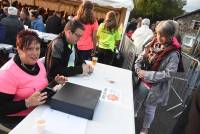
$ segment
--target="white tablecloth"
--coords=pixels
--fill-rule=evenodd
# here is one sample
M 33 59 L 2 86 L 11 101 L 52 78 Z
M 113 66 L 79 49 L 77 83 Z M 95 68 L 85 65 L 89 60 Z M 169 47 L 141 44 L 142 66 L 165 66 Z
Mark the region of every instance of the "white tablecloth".
M 132 75 L 131 71 L 102 64 L 98 63 L 95 68 L 93 73 L 90 77 L 79 75 L 74 77 L 70 77 L 68 80 L 73 83 L 97 89 L 102 91 L 102 95 L 100 101 L 95 110 L 93 120 L 89 121 L 86 130 L 86 134 L 135 134 L 134 110 L 133 105 L 133 100 L 132 79 Z M 36 118 L 40 117 L 45 110 L 50 107 L 46 105 L 38 107 L 32 112 L 17 126 L 8 134 L 34 134 L 34 131 L 32 131 L 32 127 Z M 112 100 L 108 99 L 108 94 L 113 94 L 117 96 L 117 100 Z M 58 123 L 55 119 L 55 123 Z M 63 132 L 65 134 L 68 132 Z

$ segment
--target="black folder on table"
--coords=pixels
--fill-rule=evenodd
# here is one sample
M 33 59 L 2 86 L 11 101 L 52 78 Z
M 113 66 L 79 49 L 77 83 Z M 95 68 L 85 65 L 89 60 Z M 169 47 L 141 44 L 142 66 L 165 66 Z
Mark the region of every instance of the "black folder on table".
M 50 107 L 53 109 L 81 117 L 92 120 L 95 109 L 96 106 L 99 100 L 100 94 L 101 96 L 101 91 L 83 86 L 71 83 L 67 83 L 51 98 L 50 103 Z

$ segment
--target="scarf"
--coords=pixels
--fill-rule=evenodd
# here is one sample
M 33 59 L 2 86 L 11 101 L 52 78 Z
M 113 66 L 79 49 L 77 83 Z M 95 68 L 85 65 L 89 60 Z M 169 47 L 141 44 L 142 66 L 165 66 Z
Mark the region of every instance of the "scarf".
M 173 37 L 172 42 L 168 44 L 162 45 L 157 42 L 156 38 L 153 39 L 148 45 L 145 51 L 143 67 L 147 67 L 142 69 L 154 71 L 158 71 L 160 65 L 163 59 L 170 53 L 174 51 L 177 51 L 179 54 L 180 55 L 179 58 L 178 72 L 183 72 L 184 69 L 183 68 L 181 52 L 181 48 L 180 44 L 177 40 L 176 37 Z M 144 85 L 147 89 L 151 89 L 152 86 L 153 85 L 149 83 L 143 80 Z
M 175 37 L 174 37 L 171 43 L 163 45 L 159 44 L 156 39 L 155 37 L 148 45 L 145 51 L 144 59 L 148 62 L 149 66 L 148 70 L 154 71 L 158 71 L 159 65 L 160 67 L 161 62 L 167 55 L 173 51 L 178 51 L 180 53 L 181 49 L 180 51 L 180 45 L 176 39 Z

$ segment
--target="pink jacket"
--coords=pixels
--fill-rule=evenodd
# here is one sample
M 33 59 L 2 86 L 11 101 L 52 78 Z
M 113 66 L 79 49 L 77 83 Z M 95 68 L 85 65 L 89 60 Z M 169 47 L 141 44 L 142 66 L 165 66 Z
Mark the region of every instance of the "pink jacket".
M 46 75 L 46 71 L 44 65 L 39 61 L 37 62 L 39 66 L 40 70 L 40 72 L 36 75 L 32 75 L 28 74 L 21 69 L 17 65 L 12 58 L 11 60 L 6 63 L 0 70 L 0 92 L 8 94 L 15 94 L 13 101 L 18 101 L 23 100 L 27 98 L 32 95 L 35 91 L 39 91 L 43 89 L 48 85 L 48 81 Z M 25 116 L 33 110 L 33 108 L 28 108 L 30 109 L 27 109 L 12 115 L 10 116 Z

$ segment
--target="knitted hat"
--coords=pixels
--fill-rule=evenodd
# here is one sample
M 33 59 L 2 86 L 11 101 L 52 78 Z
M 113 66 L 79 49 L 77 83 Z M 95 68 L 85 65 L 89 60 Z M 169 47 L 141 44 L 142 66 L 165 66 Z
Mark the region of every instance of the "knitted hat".
M 17 15 L 18 11 L 18 9 L 14 7 L 8 7 L 8 14 L 11 15 Z

